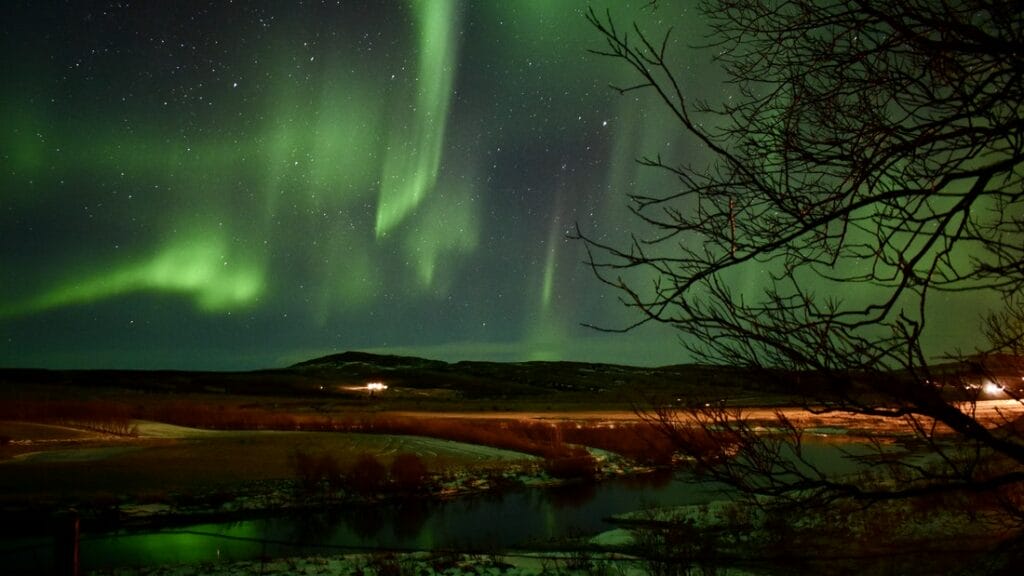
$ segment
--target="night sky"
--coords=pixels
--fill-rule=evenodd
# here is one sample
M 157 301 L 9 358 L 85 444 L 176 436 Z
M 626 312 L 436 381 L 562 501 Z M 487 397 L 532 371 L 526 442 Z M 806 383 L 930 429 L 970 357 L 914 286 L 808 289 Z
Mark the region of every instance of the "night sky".
M 326 353 L 355 349 L 447 359 L 579 360 L 661 365 L 686 360 L 673 331 L 665 327 L 612 337 L 579 326 L 582 321 L 617 326 L 631 319 L 582 263 L 583 246 L 565 238 L 575 223 L 601 238 L 624 236 L 628 225 L 625 194 L 640 186 L 661 185 L 660 177 L 634 165 L 637 156 L 681 147 L 678 131 L 649 99 L 620 96 L 607 85 L 628 78 L 621 65 L 586 52 L 603 41 L 584 19 L 586 3 L 566 1 L 462 2 L 438 0 L 395 2 L 46 2 L 4 1 L 0 144 L 0 339 L 0 366 L 236 369 L 276 366 Z M 698 40 L 696 18 L 664 2 L 653 12 L 640 3 L 613 2 L 614 13 L 625 22 L 638 20 L 656 31 L 673 24 L 681 70 L 696 78 L 709 73 L 708 56 L 686 50 L 683 43 Z
M 637 223 L 628 215 L 626 194 L 675 187 L 675 181 L 634 163 L 638 157 L 660 153 L 675 162 L 707 162 L 648 93 L 618 94 L 607 85 L 635 83 L 621 63 L 586 53 L 604 42 L 585 20 L 586 3 L 568 0 L 348 2 L 211 1 L 65 2 L 6 0 L 0 6 L 3 47 L 0 74 L 0 366 L 225 369 L 272 367 L 348 349 L 449 359 L 576 360 L 652 365 L 689 361 L 673 329 L 663 326 L 610 336 L 580 326 L 584 321 L 616 328 L 635 320 L 583 264 L 583 245 L 565 238 L 576 224 L 598 240 L 624 240 Z M 593 3 L 625 25 L 635 20 L 655 36 L 673 26 L 669 55 L 690 96 L 716 102 L 730 96 L 708 52 L 687 47 L 704 41 L 700 14 L 684 9 L 693 2 L 660 2 L 653 11 L 642 1 Z M 963 315 L 948 314 L 939 334 L 958 332 Z M 756 287 L 756 273 L 738 281 Z

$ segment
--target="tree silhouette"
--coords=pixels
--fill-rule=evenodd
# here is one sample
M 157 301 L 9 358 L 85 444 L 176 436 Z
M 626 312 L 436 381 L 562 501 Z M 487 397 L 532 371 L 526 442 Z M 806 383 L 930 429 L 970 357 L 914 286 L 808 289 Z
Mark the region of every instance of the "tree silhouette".
M 656 154 L 638 160 L 642 165 L 675 176 L 672 189 L 635 191 L 628 196 L 636 224 L 631 241 L 618 245 L 577 229 L 596 277 L 619 292 L 623 303 L 638 313 L 637 323 L 667 323 L 681 330 L 683 343 L 698 360 L 752 369 L 762 387 L 794 393 L 807 411 L 898 419 L 923 441 L 933 456 L 928 462 L 882 458 L 884 449 L 863 462 L 877 473 L 838 478 L 801 457 L 802 429 L 780 413 L 774 425 L 780 434 L 766 435 L 741 414 L 718 404 L 688 411 L 662 404 L 645 414 L 683 447 L 696 429 L 724 438 L 721 451 L 695 451 L 705 471 L 752 494 L 832 500 L 842 497 L 872 500 L 968 492 L 999 493 L 1019 514 L 1024 468 L 1020 391 L 1022 366 L 1013 359 L 1024 347 L 1024 18 L 1021 3 L 992 0 L 711 0 L 701 6 L 712 31 L 706 45 L 725 74 L 734 96 L 718 104 L 692 101 L 671 62 L 669 35 L 655 39 L 636 25 L 624 30 L 607 14 L 588 13 L 590 22 L 607 42 L 597 53 L 625 63 L 637 81 L 615 89 L 635 97 L 653 97 L 672 120 L 713 159 L 705 166 Z M 935 349 L 935 320 L 966 301 L 988 304 L 976 326 L 963 328 L 978 335 L 972 351 Z M 981 414 L 979 400 L 996 391 L 1004 400 L 999 411 Z M 743 282 L 753 275 L 766 281 Z

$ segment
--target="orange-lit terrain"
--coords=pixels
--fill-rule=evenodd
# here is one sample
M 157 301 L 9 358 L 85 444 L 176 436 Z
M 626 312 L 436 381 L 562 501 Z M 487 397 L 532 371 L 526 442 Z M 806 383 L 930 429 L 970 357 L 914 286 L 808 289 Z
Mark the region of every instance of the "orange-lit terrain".
M 448 365 L 415 359 L 345 355 L 312 365 L 254 373 L 198 373 L 2 371 L 0 413 L 0 508 L 17 534 L 48 531 L 53 513 L 74 508 L 90 530 L 163 525 L 206 519 L 240 519 L 275 511 L 336 506 L 408 496 L 431 500 L 469 494 L 630 476 L 686 465 L 658 426 L 652 407 L 661 402 L 682 414 L 688 406 L 725 405 L 729 411 L 768 435 L 779 429 L 779 416 L 799 428 L 817 446 L 861 446 L 870 439 L 896 450 L 910 449 L 915 430 L 905 419 L 875 417 L 839 412 L 816 413 L 789 397 L 746 392 L 742 373 L 681 366 L 659 369 L 538 363 L 519 365 Z M 988 428 L 997 429 L 1017 423 L 1024 411 L 1006 386 L 963 406 Z M 722 441 L 709 430 L 704 441 L 711 451 Z

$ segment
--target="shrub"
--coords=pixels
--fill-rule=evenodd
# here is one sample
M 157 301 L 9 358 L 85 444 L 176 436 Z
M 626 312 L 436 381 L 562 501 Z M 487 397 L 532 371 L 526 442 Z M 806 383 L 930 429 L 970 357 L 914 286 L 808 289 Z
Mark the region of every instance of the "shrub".
M 648 521 L 632 530 L 633 540 L 633 552 L 641 559 L 641 563 L 647 574 L 654 576 L 682 576 L 696 573 L 707 574 L 719 574 L 720 560 L 717 553 L 718 541 L 714 534 L 703 529 L 695 518 L 676 517 L 659 518 L 656 511 L 649 511 Z
M 613 427 L 563 425 L 563 433 L 566 442 L 585 445 L 610 451 L 644 464 L 659 465 L 670 464 L 676 448 L 665 433 L 649 423 L 641 424 L 620 424 Z
M 365 569 L 359 573 L 365 573 L 368 569 L 369 573 L 375 576 L 400 576 L 413 575 L 417 573 L 414 564 L 408 560 L 404 561 L 392 553 L 375 553 L 369 557 Z
M 598 468 L 596 460 L 588 454 L 563 457 L 549 458 L 545 459 L 543 466 L 545 471 L 552 477 L 562 479 L 592 479 L 596 477 Z
M 573 452 L 561 440 L 559 430 L 551 424 L 516 420 L 489 422 L 485 425 L 469 420 L 458 418 L 417 418 L 386 416 L 379 416 L 341 424 L 346 430 L 374 433 L 405 434 L 432 437 L 489 446 L 522 452 L 548 458 L 565 456 Z
M 369 454 L 362 454 L 352 466 L 347 477 L 348 486 L 354 491 L 363 494 L 371 494 L 379 492 L 384 488 L 387 477 L 387 469 L 375 457 Z
M 428 475 L 427 467 L 419 456 L 409 453 L 404 453 L 398 455 L 392 462 L 390 471 L 392 484 L 397 491 L 409 493 L 421 491 L 425 485 Z
M 11 400 L 0 404 L 0 419 L 24 420 L 35 422 L 48 422 L 78 428 L 88 429 L 109 434 L 134 437 L 138 435 L 138 428 L 131 420 L 137 416 L 136 409 L 124 403 L 102 400 Z
M 296 475 L 300 485 L 305 492 L 312 493 L 320 491 L 329 492 L 339 487 L 341 478 L 341 471 L 340 466 L 336 458 L 329 454 L 324 454 L 317 456 L 298 450 L 294 453 L 293 460 Z

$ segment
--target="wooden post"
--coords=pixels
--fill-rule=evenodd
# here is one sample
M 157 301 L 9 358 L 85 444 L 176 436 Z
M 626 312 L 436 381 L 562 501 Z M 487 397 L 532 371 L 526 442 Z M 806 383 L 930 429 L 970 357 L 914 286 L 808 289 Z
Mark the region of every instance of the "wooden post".
M 76 510 L 71 509 L 56 516 L 55 555 L 55 574 L 63 576 L 79 576 L 79 551 L 80 519 Z

